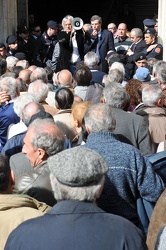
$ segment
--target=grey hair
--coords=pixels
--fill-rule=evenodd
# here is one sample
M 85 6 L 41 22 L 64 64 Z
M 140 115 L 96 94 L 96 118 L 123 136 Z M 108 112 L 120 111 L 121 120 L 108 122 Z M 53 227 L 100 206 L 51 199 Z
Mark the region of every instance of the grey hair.
M 163 97 L 163 93 L 161 88 L 160 86 L 156 84 L 157 85 L 149 85 L 143 88 L 142 93 L 142 100 L 144 104 L 151 107 L 156 106 L 157 101 Z
M 35 149 L 41 148 L 42 149 L 46 152 L 47 156 L 50 156 L 55 154 L 63 150 L 64 148 L 65 137 L 61 130 L 57 127 L 53 119 L 47 118 L 43 119 L 37 118 L 29 125 L 28 130 L 33 127 L 33 133 L 32 144 Z M 50 130 L 49 128 L 49 124 L 50 125 L 54 128 L 54 130 Z
M 7 56 L 6 59 L 7 64 L 7 68 L 11 71 L 12 70 L 15 65 L 16 67 L 16 63 L 20 60 L 19 59 L 13 56 Z
M 153 75 L 155 75 L 156 77 L 157 73 L 157 72 L 161 66 L 162 65 L 166 65 L 166 62 L 162 60 L 158 60 L 154 63 L 153 67 L 153 71 L 152 69 Z
M 46 101 L 45 100 L 47 97 L 49 89 L 48 85 L 41 80 L 39 80 L 41 79 L 37 80 L 33 82 L 30 83 L 28 89 L 28 93 L 34 94 L 35 96 L 35 101 L 40 102 Z
M 113 62 L 109 68 L 109 73 L 111 69 L 117 69 L 123 73 L 123 79 L 125 75 L 125 68 L 123 64 L 124 63 L 118 62 L 114 62 L 114 64 Z
M 111 107 L 118 108 L 119 108 L 123 109 L 129 101 L 129 96 L 124 86 L 119 83 L 115 83 L 112 85 L 108 86 L 103 89 L 103 97 L 105 100 L 107 104 L 111 105 Z
M 22 119 L 22 112 L 25 105 L 31 102 L 35 101 L 35 96 L 33 94 L 29 93 L 26 92 L 26 93 L 17 97 L 14 102 L 13 107 L 16 114 Z
M 30 82 L 34 82 L 34 81 L 39 79 L 43 81 L 45 84 L 46 82 L 47 84 L 48 80 L 47 74 L 45 69 L 41 67 L 37 67 L 37 68 L 33 70 L 30 76 Z
M 17 82 L 15 78 L 11 77 L 5 77 L 1 79 L 0 82 L 0 89 L 1 93 L 3 91 L 7 92 L 7 94 L 12 98 L 10 99 L 15 99 L 13 98 L 17 97 L 18 89 Z
M 114 131 L 116 125 L 115 116 L 112 109 L 110 105 L 102 103 L 98 103 L 96 104 L 92 104 L 86 111 L 84 117 L 85 124 L 87 125 L 90 130 L 90 132 L 109 131 Z
M 143 33 L 141 29 L 139 28 L 133 28 L 132 30 L 131 28 L 131 33 L 134 33 L 136 37 L 144 38 L 143 37 Z
M 65 26 L 65 22 L 68 20 L 70 20 L 72 24 L 73 20 L 73 16 L 69 15 L 66 15 L 62 20 L 62 24 L 63 30 Z
M 84 56 L 84 64 L 88 66 L 90 68 L 94 67 L 98 62 L 99 61 L 98 56 L 94 51 L 91 51 L 87 52 Z
M 95 202 L 100 196 L 103 183 L 103 177 L 96 185 L 80 187 L 73 187 L 67 186 L 59 182 L 56 178 L 51 172 L 50 175 L 51 184 L 55 199 L 58 201 L 63 200 L 71 200 L 88 201 Z
M 157 79 L 161 81 L 161 83 L 166 85 L 166 64 L 162 64 L 159 68 L 157 72 Z
M 108 79 L 110 83 L 116 82 L 121 83 L 123 82 L 124 78 L 124 73 L 118 69 L 117 68 L 113 68 L 109 70 Z

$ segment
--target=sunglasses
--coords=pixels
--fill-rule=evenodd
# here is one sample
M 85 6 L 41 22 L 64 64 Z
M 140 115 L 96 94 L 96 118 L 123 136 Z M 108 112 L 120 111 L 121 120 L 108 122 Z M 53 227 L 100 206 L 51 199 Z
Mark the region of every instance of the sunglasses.
M 42 31 L 40 30 L 35 30 L 35 32 L 39 33 L 40 32 Z

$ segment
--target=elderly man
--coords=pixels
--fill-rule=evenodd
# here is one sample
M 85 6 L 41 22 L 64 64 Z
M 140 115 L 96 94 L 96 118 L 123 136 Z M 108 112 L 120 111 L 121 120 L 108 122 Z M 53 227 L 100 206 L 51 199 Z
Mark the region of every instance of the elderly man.
M 91 105 L 87 110 L 84 116 L 85 124 L 87 131 L 89 134 L 86 142 L 84 146 L 100 153 L 105 159 L 109 165 L 109 170 L 107 173 L 104 189 L 100 197 L 97 202 L 99 206 L 107 212 L 116 214 L 126 218 L 139 227 L 143 227 L 140 225 L 139 216 L 137 208 L 137 200 L 140 196 L 150 202 L 156 202 L 165 187 L 163 182 L 159 175 L 153 171 L 152 166 L 148 160 L 144 157 L 138 149 L 129 144 L 120 142 L 114 132 L 116 124 L 114 112 L 110 105 L 101 103 L 97 104 Z
M 10 98 L 10 101 L 7 103 L 1 103 L 0 108 L 0 153 L 7 140 L 7 133 L 9 125 L 18 123 L 20 120 L 19 116 L 15 113 L 13 107 L 14 101 L 20 93 L 19 92 L 16 80 L 12 77 L 5 77 L 0 80 L 0 92 L 6 92 L 6 94 L 8 94 Z
M 13 194 L 13 187 L 15 182 L 13 172 L 11 171 L 7 157 L 0 154 L 0 218 L 1 230 L 0 245 L 0 249 L 4 249 L 5 244 L 8 236 L 13 229 L 17 227 L 20 223 L 28 219 L 43 215 L 44 213 L 50 209 L 50 207 L 44 203 L 40 202 L 35 199 L 25 195 L 24 196 L 20 195 Z
M 64 149 L 64 136 L 60 129 L 54 123 L 53 119 L 48 118 L 42 119 L 37 118 L 29 126 L 24 139 L 24 145 L 22 149 L 23 154 L 19 153 L 14 155 L 10 158 L 10 163 L 11 167 L 15 174 L 15 180 L 14 193 L 27 193 L 31 196 L 34 196 L 38 199 L 45 202 L 50 205 L 56 201 L 52 199 L 52 191 L 50 182 L 49 177 L 49 171 L 48 167 L 47 162 L 48 157 L 57 153 Z M 50 197 L 50 201 L 47 195 L 43 196 L 42 193 L 46 190 Z
M 5 250 L 16 249 L 38 249 L 42 250 L 55 248 L 60 249 L 66 249 L 71 250 L 76 249 L 97 250 L 102 249 L 106 250 L 110 249 L 115 250 L 122 250 L 126 245 L 125 249 L 143 250 L 147 249 L 143 236 L 138 228 L 124 218 L 111 214 L 106 213 L 95 205 L 96 199 L 101 195 L 105 177 L 105 173 L 109 170 L 106 162 L 101 155 L 94 151 L 84 147 L 78 146 L 59 153 L 49 158 L 48 163 L 50 171 L 50 175 L 51 183 L 54 195 L 58 202 L 47 214 L 24 223 L 11 233 L 6 244 Z

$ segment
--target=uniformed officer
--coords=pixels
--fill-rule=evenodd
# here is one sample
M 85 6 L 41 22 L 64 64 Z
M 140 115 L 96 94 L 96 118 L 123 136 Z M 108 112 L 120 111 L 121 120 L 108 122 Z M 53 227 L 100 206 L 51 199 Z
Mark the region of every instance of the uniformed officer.
M 144 31 L 144 39 L 146 43 L 149 46 L 144 50 L 142 51 L 146 54 L 147 58 L 155 58 L 159 60 L 162 60 L 163 58 L 163 46 L 155 41 L 157 40 L 156 31 L 154 28 L 149 28 Z

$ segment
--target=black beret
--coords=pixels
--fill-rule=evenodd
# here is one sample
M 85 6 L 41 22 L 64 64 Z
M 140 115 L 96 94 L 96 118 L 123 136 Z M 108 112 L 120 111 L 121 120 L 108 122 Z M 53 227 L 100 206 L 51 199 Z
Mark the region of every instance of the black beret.
M 153 28 L 147 28 L 144 32 L 144 34 L 149 34 L 155 36 L 156 34 L 156 30 Z
M 58 23 L 52 20 L 51 20 L 47 22 L 47 26 L 51 28 L 52 29 L 58 29 L 59 25 L 58 27 Z
M 2 42 L 0 42 L 0 48 L 2 48 L 6 49 L 6 47 L 4 43 Z
M 138 53 L 137 52 L 134 56 L 134 61 L 136 62 L 142 60 L 147 59 L 146 54 L 142 52 Z
M 26 26 L 20 25 L 18 26 L 17 27 L 17 34 L 20 34 L 25 33 L 25 34 L 29 32 L 29 30 Z
M 17 42 L 17 37 L 13 35 L 11 35 L 7 37 L 6 42 L 8 45 L 13 44 L 15 44 L 16 40 Z
M 156 23 L 156 21 L 152 19 L 144 19 L 143 24 L 147 27 L 152 27 L 153 28 Z

